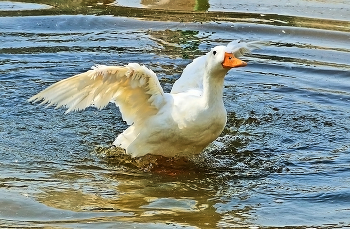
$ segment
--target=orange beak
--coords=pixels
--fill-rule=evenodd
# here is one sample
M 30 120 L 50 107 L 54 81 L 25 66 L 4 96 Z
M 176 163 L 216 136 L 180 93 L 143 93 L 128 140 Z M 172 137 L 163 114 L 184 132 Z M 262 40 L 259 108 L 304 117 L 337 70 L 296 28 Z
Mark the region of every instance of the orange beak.
M 243 67 L 247 65 L 247 63 L 235 57 L 234 56 L 232 53 L 229 53 L 225 52 L 224 62 L 223 60 L 222 65 L 225 68 L 232 68 L 239 67 Z

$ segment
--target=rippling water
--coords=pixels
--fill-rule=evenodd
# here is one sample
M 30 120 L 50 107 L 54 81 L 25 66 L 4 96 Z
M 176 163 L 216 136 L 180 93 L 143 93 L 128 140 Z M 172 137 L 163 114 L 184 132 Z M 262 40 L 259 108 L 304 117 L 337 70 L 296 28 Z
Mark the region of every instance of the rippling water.
M 32 4 L 13 2 L 0 2 L 0 226 L 87 228 L 224 228 L 255 225 L 268 227 L 301 226 L 350 227 L 350 46 L 350 15 L 347 1 L 336 0 L 314 1 L 298 0 L 260 5 L 258 1 L 227 3 L 219 1 L 181 1 L 175 6 L 169 2 L 163 5 L 155 1 L 83 1 L 24 1 Z M 182 70 L 193 58 L 206 52 L 213 46 L 226 44 L 233 39 L 268 41 L 269 45 L 246 56 L 247 67 L 230 71 L 225 80 L 224 101 L 228 111 L 228 122 L 222 135 L 198 158 L 184 164 L 177 173 L 150 172 L 135 165 L 139 162 L 117 157 L 109 147 L 116 136 L 126 128 L 118 110 L 112 105 L 101 111 L 91 108 L 84 111 L 65 115 L 63 110 L 47 109 L 27 102 L 28 98 L 57 81 L 87 70 L 94 64 L 120 65 L 135 62 L 144 64 L 156 71 L 165 91 L 170 91 L 171 85 L 180 75 Z M 152 163 L 161 164 L 156 158 Z

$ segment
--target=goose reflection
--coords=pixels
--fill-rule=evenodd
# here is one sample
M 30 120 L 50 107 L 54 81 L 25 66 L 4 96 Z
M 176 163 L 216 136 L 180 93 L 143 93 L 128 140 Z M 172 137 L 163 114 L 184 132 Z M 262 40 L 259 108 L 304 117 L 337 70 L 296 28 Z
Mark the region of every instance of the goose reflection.
M 218 192 L 226 192 L 232 188 L 227 187 L 223 189 L 222 181 L 211 179 L 207 176 L 194 176 L 180 177 L 158 176 L 141 173 L 116 171 L 115 173 L 104 173 L 103 169 L 100 174 L 96 177 L 96 171 L 87 171 L 74 179 L 71 174 L 66 174 L 62 170 L 56 177 L 63 177 L 67 176 L 71 177 L 71 184 L 65 183 L 61 183 L 60 188 L 48 187 L 44 188 L 37 198 L 39 202 L 63 212 L 71 211 L 74 212 L 97 213 L 101 214 L 99 220 L 104 216 L 106 220 L 118 223 L 137 223 L 140 227 L 143 223 L 154 222 L 159 226 L 168 224 L 204 228 L 214 228 L 218 226 L 235 226 L 243 224 L 247 221 L 247 217 L 254 207 L 248 206 L 241 206 L 233 207 L 227 212 L 222 209 L 228 207 L 218 199 L 212 198 Z M 73 214 L 71 220 L 77 220 Z M 91 181 L 91 174 L 96 178 Z M 94 219 L 89 219 L 91 223 L 94 223 Z M 106 214 L 115 213 L 115 216 Z M 82 179 L 87 181 L 84 185 Z M 81 183 L 77 187 L 75 183 Z

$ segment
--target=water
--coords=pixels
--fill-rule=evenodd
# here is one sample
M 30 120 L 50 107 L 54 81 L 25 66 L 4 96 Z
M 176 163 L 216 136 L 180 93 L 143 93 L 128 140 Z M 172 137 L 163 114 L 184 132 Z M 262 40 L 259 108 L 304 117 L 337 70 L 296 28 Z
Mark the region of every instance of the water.
M 213 1 L 190 2 L 188 6 L 172 11 L 151 1 L 105 2 L 105 6 L 95 1 L 87 2 L 63 1 L 50 8 L 52 1 L 36 1 L 46 5 L 39 5 L 9 2 L 0 2 L 0 226 L 78 228 L 221 228 L 259 226 L 272 227 L 300 226 L 305 227 L 350 227 L 350 73 L 350 13 L 345 1 L 294 1 L 289 4 L 259 5 L 254 1 L 246 5 Z M 27 102 L 28 98 L 57 81 L 87 70 L 94 64 L 120 65 L 135 62 L 144 64 L 156 71 L 165 91 L 170 91 L 172 83 L 178 78 L 182 70 L 193 58 L 206 52 L 213 46 L 225 44 L 234 39 L 267 41 L 272 44 L 243 57 L 249 63 L 247 67 L 230 71 L 225 80 L 224 100 L 228 113 L 228 123 L 221 137 L 193 162 L 189 162 L 176 173 L 150 171 L 138 167 L 128 159 L 118 159 L 109 146 L 117 135 L 126 128 L 118 110 L 112 105 L 101 111 L 91 108 L 85 111 L 64 115 L 64 110 L 47 109 Z M 191 7 L 200 4 L 208 6 L 203 8 Z M 135 8 L 124 8 L 119 5 L 130 6 Z

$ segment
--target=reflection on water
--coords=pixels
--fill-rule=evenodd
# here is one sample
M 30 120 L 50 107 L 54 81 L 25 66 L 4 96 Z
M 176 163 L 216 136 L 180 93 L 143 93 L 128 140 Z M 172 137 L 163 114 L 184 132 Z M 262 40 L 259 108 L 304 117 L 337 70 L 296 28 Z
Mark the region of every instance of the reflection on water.
M 187 59 L 191 57 L 192 59 L 196 57 L 196 55 L 200 55 L 201 53 L 199 49 L 199 45 L 201 44 L 201 40 L 205 40 L 199 37 L 199 31 L 187 30 L 186 31 L 180 30 L 174 31 L 168 29 L 163 31 L 159 31 L 149 30 L 148 33 L 152 39 L 158 43 L 164 48 L 159 51 L 159 54 L 165 54 L 170 56 L 174 56 L 181 57 Z M 201 37 L 205 37 L 205 34 L 201 34 Z
M 50 6 L 49 5 L 30 3 L 25 3 L 27 4 L 13 2 L 9 1 L 0 1 L 0 11 L 12 11 L 29 10 L 46 9 L 50 8 Z
M 299 226 L 349 227 L 350 159 L 350 112 L 349 108 L 350 96 L 349 71 L 350 67 L 349 20 L 329 20 L 326 12 L 323 20 L 319 16 L 306 18 L 310 8 L 319 13 L 320 7 L 334 3 L 333 9 L 342 5 L 345 1 L 292 1 L 300 4 L 308 2 L 302 17 L 284 15 L 282 11 L 295 6 L 275 4 L 281 15 L 271 15 L 259 12 L 267 3 L 256 5 L 250 0 L 248 12 L 235 13 L 239 5 L 229 2 L 209 1 L 209 12 L 194 12 L 196 3 L 208 4 L 206 1 L 186 2 L 189 9 L 176 10 L 145 8 L 127 8 L 116 6 L 114 1 L 22 1 L 44 3 L 55 7 L 48 9 L 0 12 L 0 164 L 0 227 L 125 228 L 227 228 L 259 225 L 268 227 Z M 126 127 L 117 108 L 111 105 L 101 111 L 91 108 L 85 111 L 65 115 L 63 110 L 46 109 L 28 103 L 27 99 L 52 83 L 88 69 L 95 64 L 123 65 L 132 62 L 142 63 L 156 72 L 165 91 L 170 91 L 172 84 L 180 75 L 183 68 L 194 58 L 208 51 L 212 46 L 225 44 L 233 39 L 270 41 L 270 45 L 244 57 L 248 67 L 230 71 L 225 80 L 224 101 L 228 111 L 228 121 L 223 134 L 198 157 L 189 159 L 152 157 L 131 159 L 110 146 L 116 136 Z M 172 2 L 160 1 L 164 7 Z M 221 12 L 210 12 L 215 7 Z M 158 2 L 148 2 L 156 7 Z
M 263 14 L 273 14 L 297 16 L 301 16 L 309 18 L 324 18 L 342 20 L 350 20 L 350 11 L 347 0 L 324 0 L 320 1 L 316 0 L 283 0 L 276 2 L 264 2 L 257 0 L 252 0 L 248 1 L 242 0 L 229 1 L 215 0 L 203 0 L 181 1 L 177 4 L 173 1 L 167 0 L 121 0 L 115 2 L 116 5 L 125 6 L 153 8 L 172 10 L 181 10 L 194 11 L 198 10 L 207 11 L 232 12 L 245 12 Z
M 69 173 L 60 171 L 52 176 L 56 179 L 66 180 L 64 184 L 58 184 L 54 187 L 43 188 L 41 193 L 37 196 L 38 201 L 50 207 L 57 209 L 61 209 L 65 211 L 105 213 L 117 212 L 124 213 L 123 218 L 114 218 L 112 219 L 121 222 L 137 222 L 141 223 L 152 222 L 166 222 L 178 225 L 187 226 L 195 226 L 201 228 L 212 228 L 219 224 L 225 226 L 232 225 L 245 225 L 247 217 L 253 206 L 247 207 L 243 207 L 238 203 L 240 199 L 247 198 L 248 193 L 243 194 L 238 190 L 241 186 L 249 185 L 240 182 L 236 183 L 238 189 L 229 194 L 232 197 L 237 198 L 237 207 L 233 210 L 226 217 L 222 218 L 222 212 L 216 212 L 220 206 L 215 199 L 209 200 L 212 197 L 221 189 L 225 190 L 223 181 L 208 173 L 198 173 L 194 175 L 190 175 L 170 176 L 162 174 L 150 174 L 117 168 L 110 165 L 108 170 L 101 168 L 84 168 L 84 175 L 80 176 L 78 171 L 73 170 Z
M 141 0 L 141 4 L 149 8 L 163 9 L 170 10 L 175 10 L 196 11 L 206 11 L 208 10 L 210 5 L 209 4 L 208 0 L 181 0 L 177 1 L 165 0 L 158 1 L 160 0 Z
M 15 11 L 0 11 L 0 16 L 15 16 L 74 14 L 103 15 L 112 15 L 122 17 L 130 17 L 143 18 L 149 20 L 169 21 L 190 22 L 220 22 L 224 21 L 229 22 L 250 23 L 309 28 L 318 28 L 328 30 L 350 32 L 350 13 L 345 0 L 340 2 L 327 1 L 319 3 L 316 7 L 311 4 L 305 4 L 309 8 L 300 7 L 301 2 L 308 0 L 295 0 L 291 3 L 281 2 L 279 4 L 267 3 L 262 7 L 261 1 L 255 1 L 247 5 L 246 1 L 240 2 L 235 1 L 222 3 L 218 0 L 208 1 L 210 6 L 216 6 L 213 12 L 196 12 L 183 10 L 179 11 L 171 9 L 167 10 L 163 8 L 159 9 L 151 9 L 123 7 L 125 6 L 139 6 L 140 0 L 133 0 L 122 2 L 92 0 L 86 1 L 68 1 L 64 0 L 60 1 L 52 0 L 24 0 L 21 2 L 33 2 L 42 3 L 53 6 L 52 8 L 43 10 Z M 205 0 L 196 0 L 195 9 L 207 8 L 207 5 Z M 172 4 L 173 0 L 165 3 Z M 296 9 L 300 10 L 296 15 Z M 163 3 L 162 0 L 157 3 Z

